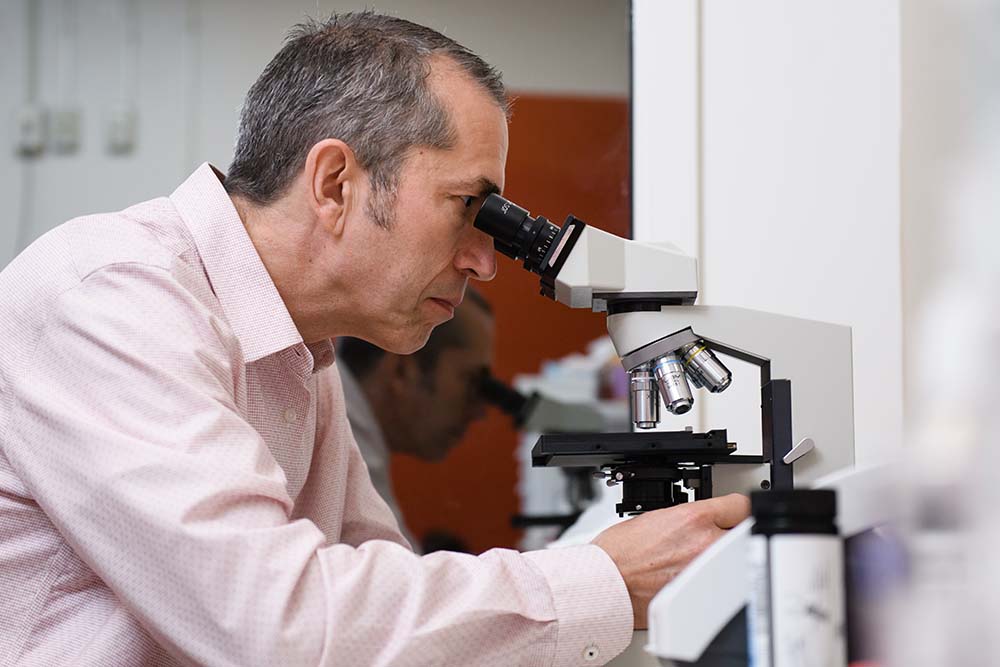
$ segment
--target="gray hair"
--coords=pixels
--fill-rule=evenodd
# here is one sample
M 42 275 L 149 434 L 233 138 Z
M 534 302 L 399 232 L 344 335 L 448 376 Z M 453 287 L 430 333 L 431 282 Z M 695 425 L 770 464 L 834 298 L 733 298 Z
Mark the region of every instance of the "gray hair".
M 262 206 L 280 199 L 303 166 L 311 146 L 326 138 L 339 138 L 351 147 L 361 167 L 367 171 L 378 208 L 393 199 L 400 167 L 411 147 L 451 148 L 456 139 L 450 116 L 427 85 L 433 56 L 446 56 L 494 99 L 506 115 L 510 111 L 500 73 L 462 45 L 431 29 L 402 19 L 366 11 L 333 15 L 325 21 L 309 20 L 293 28 L 284 45 L 250 89 L 243 105 L 234 157 L 225 181 L 226 191 Z M 391 225 L 384 211 L 372 210 L 375 221 L 384 226 Z

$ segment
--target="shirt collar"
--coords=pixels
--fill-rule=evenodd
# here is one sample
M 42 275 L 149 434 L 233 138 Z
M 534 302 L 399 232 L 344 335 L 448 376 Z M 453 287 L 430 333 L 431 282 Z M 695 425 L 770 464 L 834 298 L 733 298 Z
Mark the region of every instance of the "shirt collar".
M 327 339 L 319 342 L 306 345 L 306 346 L 312 357 L 312 372 L 315 373 L 325 369 L 332 365 L 335 360 L 335 347 L 332 340 Z
M 293 346 L 302 346 L 303 340 L 273 282 L 250 239 L 232 201 L 222 185 L 223 175 L 206 161 L 170 196 L 191 234 L 212 288 L 221 305 L 227 319 L 241 345 L 246 363 L 250 363 Z M 319 356 L 310 370 L 318 370 Z M 324 367 L 332 363 L 332 351 Z M 317 352 L 309 349 L 310 355 Z

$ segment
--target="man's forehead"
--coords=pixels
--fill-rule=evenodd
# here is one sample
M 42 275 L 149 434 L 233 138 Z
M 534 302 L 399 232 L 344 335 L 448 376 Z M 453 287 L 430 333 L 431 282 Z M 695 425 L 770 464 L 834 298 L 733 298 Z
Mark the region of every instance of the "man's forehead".
M 502 193 L 507 151 L 505 141 L 501 141 L 493 131 L 478 131 L 472 127 L 471 131 L 459 132 L 460 141 L 444 158 L 446 165 L 443 171 L 452 180 L 456 181 L 455 185 L 461 185 L 468 194 L 478 194 L 484 197 L 491 193 Z
M 506 159 L 508 139 L 506 113 L 486 89 L 450 59 L 434 58 L 432 62 L 432 71 L 429 82 L 431 89 L 445 109 L 455 134 L 456 144 L 449 150 L 445 151 L 450 159 L 458 159 L 463 163 L 463 178 L 482 178 L 502 186 L 502 169 Z M 501 171 L 496 174 L 498 165 Z

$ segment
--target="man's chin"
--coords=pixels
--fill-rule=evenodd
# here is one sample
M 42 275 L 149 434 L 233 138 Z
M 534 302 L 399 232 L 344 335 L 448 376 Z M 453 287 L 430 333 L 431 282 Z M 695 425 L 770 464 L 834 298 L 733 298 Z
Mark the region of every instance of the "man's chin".
M 417 352 L 425 346 L 430 336 L 433 329 L 433 325 L 426 325 L 417 330 L 415 326 L 411 332 L 399 332 L 401 335 L 394 336 L 378 346 L 389 352 L 400 355 L 408 355 Z

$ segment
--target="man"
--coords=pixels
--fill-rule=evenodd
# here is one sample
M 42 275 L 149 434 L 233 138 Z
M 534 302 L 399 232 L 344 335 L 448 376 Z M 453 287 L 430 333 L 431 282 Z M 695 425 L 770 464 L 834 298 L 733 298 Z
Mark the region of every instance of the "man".
M 619 652 L 645 620 L 646 603 L 684 565 L 748 512 L 744 498 L 728 497 L 645 515 L 606 530 L 592 545 L 525 554 L 495 549 L 478 557 L 444 552 L 419 557 L 412 553 L 370 482 L 347 423 L 330 338 L 349 334 L 399 354 L 419 350 L 433 328 L 451 317 L 469 279 L 490 280 L 496 269 L 491 239 L 471 225 L 478 205 L 489 191 L 502 189 L 507 142 L 504 92 L 498 74 L 467 50 L 427 28 L 365 12 L 298 28 L 248 93 L 229 177 L 203 164 L 171 195 L 115 213 L 72 220 L 31 245 L 0 276 L 0 665 L 571 665 L 603 662 Z
M 423 348 L 411 355 L 390 354 L 360 339 L 344 338 L 337 344 L 338 363 L 351 430 L 367 466 L 373 485 L 395 515 L 402 533 L 414 547 L 420 544 L 407 531 L 390 479 L 389 452 L 407 454 L 429 462 L 441 461 L 460 441 L 471 422 L 486 415 L 480 382 L 492 365 L 494 325 L 490 306 L 476 290 L 467 289 L 463 303 L 456 309 L 454 318 L 435 328 Z

